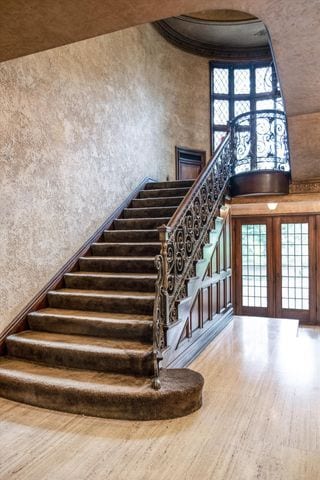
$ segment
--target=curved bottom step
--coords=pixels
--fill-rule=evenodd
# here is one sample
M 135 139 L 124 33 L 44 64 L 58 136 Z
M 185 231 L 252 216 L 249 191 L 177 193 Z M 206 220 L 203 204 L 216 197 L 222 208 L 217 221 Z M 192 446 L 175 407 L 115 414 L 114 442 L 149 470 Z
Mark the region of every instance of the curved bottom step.
M 151 382 L 149 378 L 72 369 L 60 369 L 11 358 L 5 357 L 0 360 L 0 395 L 8 399 L 44 408 L 78 414 L 108 418 L 132 420 L 155 420 L 175 418 L 187 415 L 199 409 L 202 403 L 202 391 L 204 380 L 200 374 L 189 369 L 164 369 L 161 373 L 161 390 L 155 390 L 151 388 Z

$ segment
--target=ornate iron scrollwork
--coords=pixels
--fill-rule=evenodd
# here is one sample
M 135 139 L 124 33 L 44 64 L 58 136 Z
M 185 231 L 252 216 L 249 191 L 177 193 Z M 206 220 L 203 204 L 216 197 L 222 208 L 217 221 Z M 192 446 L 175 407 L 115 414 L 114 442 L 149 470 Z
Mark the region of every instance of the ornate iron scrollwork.
M 156 294 L 154 307 L 153 340 L 154 370 L 153 388 L 160 388 L 159 369 L 159 362 L 161 358 L 161 352 L 166 345 L 166 327 L 178 320 L 178 303 L 187 296 L 187 279 L 195 276 L 196 261 L 201 258 L 203 246 L 208 242 L 210 230 L 214 228 L 215 217 L 222 202 L 232 170 L 232 150 L 229 134 L 216 154 L 191 189 L 181 205 L 167 226 L 163 226 L 159 228 L 161 247 L 161 253 L 155 258 L 155 263 L 158 274 L 156 284 Z
M 262 110 L 260 111 L 254 111 L 240 115 L 233 120 L 230 124 L 234 151 L 234 174 L 238 174 L 244 172 L 250 172 L 259 170 L 290 171 L 290 164 L 287 133 L 287 122 L 285 113 L 281 111 L 271 110 Z

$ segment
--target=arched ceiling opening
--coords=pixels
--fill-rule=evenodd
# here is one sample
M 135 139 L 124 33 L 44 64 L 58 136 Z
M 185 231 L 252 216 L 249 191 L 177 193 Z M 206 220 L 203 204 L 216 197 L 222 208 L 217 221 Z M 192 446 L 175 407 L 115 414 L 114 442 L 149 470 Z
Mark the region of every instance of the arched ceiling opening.
M 206 10 L 198 12 L 194 12 L 187 15 L 185 15 L 191 18 L 211 21 L 218 22 L 239 22 L 253 20 L 257 20 L 257 17 L 248 13 L 236 10 L 222 9 L 218 10 Z
M 232 59 L 236 60 L 261 59 L 271 59 L 271 53 L 269 42 L 268 33 L 262 21 L 252 15 L 242 12 L 223 9 L 225 10 L 209 10 L 176 17 L 172 17 L 155 23 L 156 28 L 166 39 L 175 45 L 189 52 L 217 59 Z

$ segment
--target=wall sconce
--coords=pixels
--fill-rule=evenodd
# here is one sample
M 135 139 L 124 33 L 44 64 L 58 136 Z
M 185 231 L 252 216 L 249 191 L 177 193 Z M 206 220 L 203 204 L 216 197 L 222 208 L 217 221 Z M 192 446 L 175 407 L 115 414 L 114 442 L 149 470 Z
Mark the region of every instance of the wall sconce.
M 269 202 L 271 203 L 267 203 L 267 206 L 270 211 L 274 211 L 277 208 L 278 204 L 279 203 L 273 202 Z

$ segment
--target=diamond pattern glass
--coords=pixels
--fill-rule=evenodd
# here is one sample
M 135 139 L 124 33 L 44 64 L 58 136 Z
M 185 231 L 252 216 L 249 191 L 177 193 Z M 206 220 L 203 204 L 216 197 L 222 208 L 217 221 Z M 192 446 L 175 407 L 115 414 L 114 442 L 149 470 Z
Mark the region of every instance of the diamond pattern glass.
M 248 69 L 235 69 L 234 72 L 234 93 L 237 94 L 249 94 L 250 92 L 250 70 Z
M 243 100 L 239 101 L 235 101 L 234 106 L 234 115 L 235 117 L 241 114 L 246 113 L 250 111 L 250 101 L 248 100 Z
M 213 78 L 213 89 L 214 93 L 221 94 L 228 94 L 229 92 L 229 70 L 226 68 L 214 68 L 213 73 L 214 71 Z
M 263 93 L 272 92 L 272 70 L 271 66 L 267 67 L 264 67 L 256 68 L 255 72 L 256 92 L 257 93 Z
M 281 225 L 281 258 L 282 280 L 282 308 L 288 309 L 309 310 L 309 248 L 308 223 L 297 223 L 287 224 L 285 223 Z
M 215 125 L 227 125 L 227 123 L 229 119 L 229 101 L 225 100 L 214 100 L 213 104 L 214 122 Z
M 252 307 L 258 307 L 267 308 L 267 266 L 266 262 L 267 248 L 267 239 L 266 224 L 256 224 L 254 225 L 242 225 L 242 284 L 242 302 L 243 306 Z

